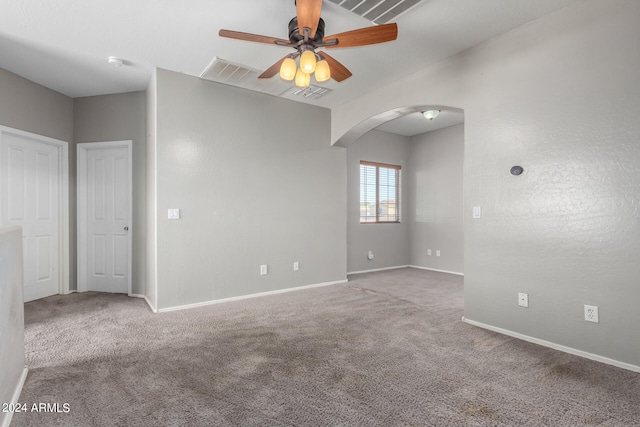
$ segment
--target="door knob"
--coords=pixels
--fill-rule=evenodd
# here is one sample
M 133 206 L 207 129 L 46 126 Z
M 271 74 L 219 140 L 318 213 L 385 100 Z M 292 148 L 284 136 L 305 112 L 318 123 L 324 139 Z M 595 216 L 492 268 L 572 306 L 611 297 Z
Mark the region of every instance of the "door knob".
M 125 231 L 128 231 L 129 229 L 128 225 L 127 227 L 126 225 L 124 228 Z

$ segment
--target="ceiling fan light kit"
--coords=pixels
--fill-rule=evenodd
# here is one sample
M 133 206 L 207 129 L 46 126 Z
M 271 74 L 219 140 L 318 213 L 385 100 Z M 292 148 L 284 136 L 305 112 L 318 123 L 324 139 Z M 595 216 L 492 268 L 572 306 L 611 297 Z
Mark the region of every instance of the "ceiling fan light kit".
M 311 74 L 314 74 L 315 80 L 319 83 L 325 82 L 331 78 L 331 74 L 329 65 L 327 61 L 312 51 L 308 50 L 303 53 L 300 58 L 300 67 L 298 68 L 294 58 L 288 57 L 283 60 L 280 69 L 280 77 L 285 80 L 290 81 L 295 78 L 296 85 L 299 86 L 305 82 L 307 82 L 306 86 L 310 85 L 310 79 Z M 298 71 L 302 74 L 306 74 L 309 78 L 297 77 Z M 305 55 L 308 52 L 311 56 Z
M 310 85 L 310 76 L 313 72 L 317 82 L 323 82 L 332 78 L 338 82 L 348 79 L 352 74 L 345 66 L 324 52 L 315 52 L 320 48 L 334 48 L 363 46 L 391 41 L 397 39 L 397 23 L 368 27 L 337 34 L 332 36 L 324 37 L 325 23 L 321 16 L 322 0 L 296 0 L 296 17 L 289 22 L 289 40 L 223 29 L 219 31 L 219 36 L 235 39 L 262 43 L 293 48 L 296 52 L 278 61 L 259 76 L 259 78 L 271 78 L 279 72 L 281 78 L 288 81 L 295 80 L 296 86 L 304 87 Z M 295 61 L 299 57 L 299 69 Z

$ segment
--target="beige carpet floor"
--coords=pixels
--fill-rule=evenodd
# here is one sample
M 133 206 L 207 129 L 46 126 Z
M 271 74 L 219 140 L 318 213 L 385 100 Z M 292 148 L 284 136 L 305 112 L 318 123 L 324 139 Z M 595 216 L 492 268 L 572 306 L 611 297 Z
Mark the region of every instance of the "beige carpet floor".
M 52 297 L 25 304 L 27 364 L 30 370 L 19 402 L 48 403 L 68 404 L 68 413 L 16 413 L 11 426 L 483 426 L 640 426 L 640 374 L 577 357 L 463 324 L 462 277 L 408 268 L 354 276 L 349 283 L 154 315 L 142 300 L 119 295 L 88 293 Z

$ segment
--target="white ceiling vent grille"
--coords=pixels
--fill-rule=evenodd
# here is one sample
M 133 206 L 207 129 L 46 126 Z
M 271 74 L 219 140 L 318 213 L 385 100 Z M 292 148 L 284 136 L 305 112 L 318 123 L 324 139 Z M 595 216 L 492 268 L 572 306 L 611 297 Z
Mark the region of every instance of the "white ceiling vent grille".
M 328 0 L 355 14 L 371 21 L 377 24 L 383 24 L 393 20 L 403 13 L 423 0 Z
M 333 90 L 325 87 L 314 86 L 316 85 L 311 85 L 305 88 L 300 88 L 296 87 L 293 91 L 290 91 L 290 94 L 296 96 L 302 96 L 306 98 L 313 99 L 318 99 L 327 94 Z
M 277 76 L 267 79 L 259 79 L 258 77 L 263 71 L 254 69 L 241 65 L 230 62 L 220 58 L 214 58 L 200 76 L 203 79 L 235 86 L 273 95 L 279 95 L 291 87 L 292 83 L 284 81 Z

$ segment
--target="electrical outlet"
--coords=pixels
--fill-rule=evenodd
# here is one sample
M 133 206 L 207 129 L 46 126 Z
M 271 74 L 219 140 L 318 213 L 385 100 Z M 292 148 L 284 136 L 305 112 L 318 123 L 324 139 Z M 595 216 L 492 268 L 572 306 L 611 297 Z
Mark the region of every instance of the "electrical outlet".
M 440 250 L 436 250 L 436 256 L 439 257 L 441 255 Z
M 261 265 L 260 268 L 260 275 L 267 275 L 268 273 L 267 265 Z
M 526 293 L 518 293 L 518 305 L 525 308 L 528 308 L 529 305 L 528 300 L 528 294 Z
M 427 255 L 430 256 L 432 255 L 432 251 L 431 249 L 427 249 Z
M 584 313 L 585 321 L 597 323 L 599 323 L 599 319 L 598 308 L 597 306 L 585 305 L 584 306 Z
M 293 271 L 299 271 L 299 261 L 298 263 L 297 261 L 293 263 Z

